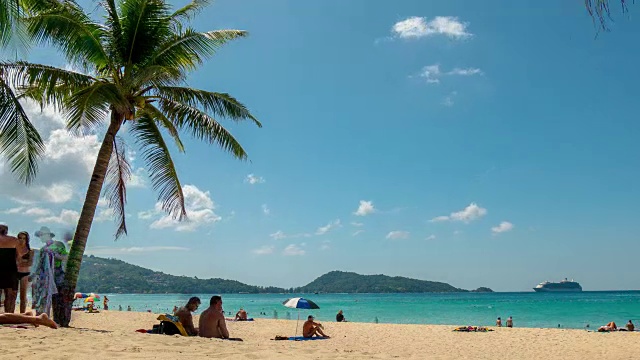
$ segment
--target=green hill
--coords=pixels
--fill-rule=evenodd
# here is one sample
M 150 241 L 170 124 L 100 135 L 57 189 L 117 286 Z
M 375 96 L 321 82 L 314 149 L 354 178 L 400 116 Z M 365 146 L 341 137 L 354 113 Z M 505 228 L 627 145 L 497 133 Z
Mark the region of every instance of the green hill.
M 446 283 L 420 280 L 403 277 L 392 277 L 384 275 L 362 275 L 351 272 L 333 271 L 321 276 L 307 285 L 295 290 L 298 292 L 306 293 L 313 292 L 336 293 L 414 293 L 437 292 L 466 292 L 466 290 L 456 288 Z
M 286 291 L 281 288 L 252 286 L 237 281 L 213 278 L 214 279 L 200 279 L 196 277 L 176 276 L 154 271 L 115 259 L 108 259 L 91 256 L 84 256 L 76 290 L 81 292 L 116 293 L 182 293 L 189 294 L 198 293 L 219 294 L 240 293 L 281 293 Z
M 228 280 L 216 278 L 208 279 L 199 279 L 195 277 L 175 276 L 133 265 L 117 259 L 109 259 L 92 256 L 84 256 L 76 291 L 83 292 L 112 293 L 157 293 L 208 294 L 217 293 L 221 294 L 240 293 L 311 293 L 315 292 L 332 293 L 380 293 L 413 292 L 417 293 L 430 292 L 467 292 L 445 283 L 419 280 L 402 277 L 391 277 L 383 275 L 361 275 L 350 272 L 333 271 L 321 276 L 307 285 L 299 288 L 286 289 L 275 287 L 265 287 L 248 285 L 234 280 Z M 480 288 L 474 291 L 492 292 L 487 288 Z

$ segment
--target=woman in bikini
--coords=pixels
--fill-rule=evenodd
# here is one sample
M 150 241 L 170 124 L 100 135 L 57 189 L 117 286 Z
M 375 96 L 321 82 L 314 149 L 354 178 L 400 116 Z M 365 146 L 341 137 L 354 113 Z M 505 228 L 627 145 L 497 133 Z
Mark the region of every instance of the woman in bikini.
M 23 231 L 17 235 L 19 252 L 24 254 L 23 256 L 18 258 L 17 262 L 19 285 L 20 313 L 25 313 L 27 304 L 27 289 L 29 288 L 30 270 L 33 263 L 34 256 L 34 252 L 30 247 L 30 238 L 28 233 Z

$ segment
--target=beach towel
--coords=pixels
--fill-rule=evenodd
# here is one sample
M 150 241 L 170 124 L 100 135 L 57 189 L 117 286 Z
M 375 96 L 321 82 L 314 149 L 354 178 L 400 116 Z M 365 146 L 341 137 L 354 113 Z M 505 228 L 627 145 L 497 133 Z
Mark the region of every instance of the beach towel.
M 302 341 L 319 340 L 325 340 L 330 338 L 324 337 L 307 337 L 297 336 L 295 337 L 288 337 L 287 341 L 288 340 L 293 341 Z

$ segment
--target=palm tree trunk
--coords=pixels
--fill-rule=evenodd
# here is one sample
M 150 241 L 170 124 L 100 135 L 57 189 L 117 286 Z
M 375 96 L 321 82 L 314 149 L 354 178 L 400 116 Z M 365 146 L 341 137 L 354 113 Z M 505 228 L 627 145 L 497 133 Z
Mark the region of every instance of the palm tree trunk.
M 110 125 L 105 135 L 98 154 L 96 162 L 87 191 L 83 207 L 78 222 L 67 261 L 63 286 L 57 290 L 60 292 L 54 297 L 53 307 L 54 321 L 64 327 L 68 327 L 71 319 L 71 311 L 75 290 L 84 252 L 94 217 L 96 208 L 100 197 L 105 177 L 112 153 L 115 137 L 121 127 L 124 117 L 116 112 L 112 110 Z

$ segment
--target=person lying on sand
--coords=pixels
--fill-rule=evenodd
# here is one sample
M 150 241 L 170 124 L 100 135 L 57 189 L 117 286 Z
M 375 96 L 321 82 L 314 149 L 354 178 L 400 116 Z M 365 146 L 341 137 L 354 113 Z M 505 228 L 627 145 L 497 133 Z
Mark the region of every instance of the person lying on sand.
M 221 296 L 215 295 L 210 299 L 210 307 L 205 310 L 200 316 L 199 323 L 199 337 L 214 338 L 242 341 L 240 338 L 230 338 L 228 328 L 227 330 L 224 314 L 222 307 L 222 301 Z
M 617 325 L 614 323 L 616 322 L 611 322 L 604 326 L 601 326 L 598 330 L 599 332 L 610 331 L 616 331 L 617 329 Z
M 241 309 L 236 313 L 234 321 L 246 321 L 248 317 L 247 318 L 247 313 L 243 308 L 239 308 Z
M 33 316 L 30 311 L 24 314 L 6 313 L 0 313 L 0 324 L 9 324 L 13 325 L 26 324 L 31 324 L 37 327 L 41 325 L 49 327 L 53 329 L 57 329 L 57 324 L 46 315 L 48 314 L 42 314 L 38 316 Z
M 178 317 L 180 322 L 183 326 L 189 336 L 194 336 L 198 335 L 198 329 L 194 327 L 192 316 L 192 312 L 196 311 L 201 303 L 201 300 L 197 297 L 191 297 L 185 306 L 178 309 L 173 314 Z
M 322 324 L 318 323 L 316 323 L 312 320 L 316 319 L 311 315 L 309 315 L 307 320 L 303 325 L 303 337 L 308 338 L 310 338 L 314 336 L 320 336 L 328 338 L 330 338 L 331 337 L 322 332 Z

